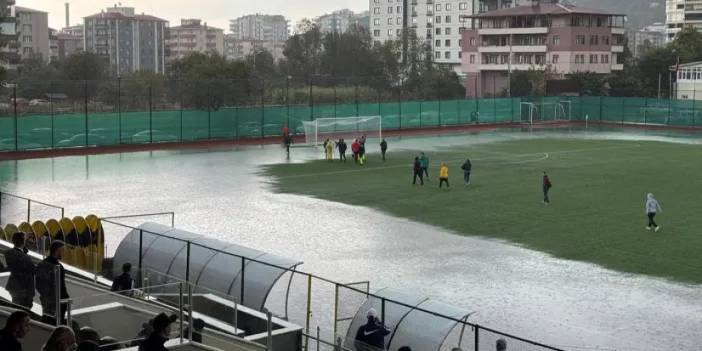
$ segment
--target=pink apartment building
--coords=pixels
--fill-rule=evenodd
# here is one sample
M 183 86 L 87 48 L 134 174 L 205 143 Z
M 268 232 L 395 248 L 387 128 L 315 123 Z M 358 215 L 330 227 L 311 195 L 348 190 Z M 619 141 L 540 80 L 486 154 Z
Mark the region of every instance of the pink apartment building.
M 509 87 L 510 72 L 524 70 L 548 70 L 555 78 L 564 78 L 566 74 L 577 72 L 590 72 L 605 74 L 624 69 L 621 54 L 624 50 L 625 42 L 624 15 L 564 4 L 552 3 L 533 4 L 491 11 L 465 17 L 465 22 L 469 25 L 462 31 L 462 69 L 465 75 L 466 97 L 477 97 L 490 96 L 508 91 Z

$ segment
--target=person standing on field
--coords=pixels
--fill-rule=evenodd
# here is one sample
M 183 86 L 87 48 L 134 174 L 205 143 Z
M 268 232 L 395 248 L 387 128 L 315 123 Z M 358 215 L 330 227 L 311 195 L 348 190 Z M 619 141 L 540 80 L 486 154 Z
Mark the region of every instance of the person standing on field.
M 346 162 L 346 157 L 345 152 L 346 154 L 347 145 L 342 137 L 336 144 L 337 149 L 338 148 L 340 160 L 344 162 Z
M 549 192 L 552 187 L 552 184 L 546 172 L 544 170 L 543 181 L 543 194 L 544 196 L 543 203 L 547 205 L 550 204 Z
M 654 229 L 655 232 L 659 232 L 660 228 L 656 223 L 654 218 L 658 212 L 662 212 L 662 209 L 658 201 L 654 197 L 653 193 L 648 193 L 646 202 L 645 206 L 648 219 L 648 224 L 646 230 Z
M 333 159 L 333 143 L 330 139 L 326 139 L 325 143 L 324 144 L 325 152 L 325 156 L 327 161 L 332 161 Z
M 360 148 L 360 144 L 358 140 L 359 139 L 355 139 L 351 145 L 353 158 L 356 163 L 358 162 L 358 156 Z
M 413 165 L 413 170 L 414 174 L 413 179 L 413 183 L 411 184 L 415 185 L 417 179 L 418 177 L 423 187 L 423 175 L 421 165 L 419 158 L 420 157 L 415 157 L 415 159 Z
M 424 176 L 429 180 L 428 170 L 429 164 L 429 160 L 427 156 L 426 156 L 424 152 L 421 152 L 419 159 L 421 167 L 421 170 Z
M 386 159 L 387 143 L 385 139 L 382 139 L 381 143 L 380 143 L 382 158 L 383 161 L 386 161 Z
M 472 164 L 469 158 L 466 161 L 461 167 L 464 172 L 464 182 L 466 186 L 470 185 L 470 176 L 472 168 Z
M 450 187 L 448 179 L 449 175 L 449 169 L 447 165 L 443 162 L 442 161 L 440 168 L 439 177 L 440 179 L 439 188 L 442 188 L 443 183 L 445 182 L 448 188 Z

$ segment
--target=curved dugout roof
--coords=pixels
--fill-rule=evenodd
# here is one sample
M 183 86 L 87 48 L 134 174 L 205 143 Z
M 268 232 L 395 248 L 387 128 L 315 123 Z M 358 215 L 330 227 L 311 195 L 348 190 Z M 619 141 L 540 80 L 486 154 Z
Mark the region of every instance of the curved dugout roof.
M 359 308 L 348 329 L 345 342 L 346 346 L 352 348 L 356 332 L 366 321 L 366 313 L 370 308 L 374 308 L 386 326 L 391 332 L 385 339 L 385 350 L 395 351 L 404 346 L 408 346 L 413 350 L 440 350 L 445 340 L 458 323 L 454 321 L 417 310 L 419 308 L 457 319 L 463 319 L 470 315 L 469 311 L 431 300 L 425 297 L 407 294 L 393 289 L 381 289 L 372 296 Z M 381 298 L 386 298 L 384 319 L 381 315 L 383 307 Z M 390 300 L 400 302 L 413 308 L 391 302 Z
M 135 267 L 139 260 L 139 229 L 143 230 L 142 245 L 142 267 L 156 274 L 149 274 L 152 286 L 184 281 L 186 277 L 187 253 L 187 241 L 191 241 L 190 254 L 190 281 L 196 285 L 195 292 L 217 293 L 235 298 L 242 304 L 241 294 L 242 278 L 244 286 L 243 304 L 249 307 L 261 310 L 264 306 L 269 293 L 279 278 L 286 272 L 292 270 L 302 262 L 270 254 L 242 246 L 204 237 L 203 235 L 185 231 L 154 223 L 147 222 L 132 230 L 120 243 L 115 254 L 113 267 L 115 276 L 120 275 L 122 263 L 130 262 Z M 242 257 L 246 258 L 244 271 L 242 275 Z M 264 263 L 250 261 L 253 259 Z

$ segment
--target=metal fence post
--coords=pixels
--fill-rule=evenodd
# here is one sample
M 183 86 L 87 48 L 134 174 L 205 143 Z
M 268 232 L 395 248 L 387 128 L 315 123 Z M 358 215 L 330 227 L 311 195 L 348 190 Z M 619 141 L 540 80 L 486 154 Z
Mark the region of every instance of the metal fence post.
M 316 344 L 316 351 L 319 351 L 320 349 L 320 339 L 321 341 L 320 332 L 320 328 L 321 327 L 317 326 L 316 331 L 316 339 L 317 337 Z
M 266 347 L 267 351 L 272 351 L 273 349 L 272 328 L 272 314 L 270 311 L 266 311 L 267 323 L 267 345 Z
M 61 295 L 60 272 L 60 268 L 57 264 L 54 268 L 54 282 L 55 302 L 54 300 L 55 305 L 54 314 L 55 320 L 55 324 L 57 327 L 61 325 L 62 318 L 61 307 Z
M 84 82 L 84 118 L 85 138 L 84 136 L 85 145 L 87 148 L 89 142 L 88 139 L 88 129 L 89 131 L 88 122 L 88 83 L 86 79 Z
M 241 266 L 242 264 L 241 273 L 241 278 L 240 297 L 240 304 L 244 305 L 245 285 L 245 257 L 241 256 Z
M 14 129 L 14 137 L 15 151 L 19 150 L 18 149 L 18 126 L 17 105 L 17 85 L 16 82 L 13 86 L 13 107 Z
M 334 317 L 333 332 L 335 336 L 337 333 L 338 322 L 339 300 L 339 285 L 337 282 L 335 285 L 335 290 L 334 311 Z
M 117 76 L 117 99 L 118 121 L 118 144 L 122 144 L 122 127 L 121 94 L 121 76 Z
M 188 284 L 189 286 L 190 278 L 190 271 L 191 251 L 191 242 L 187 240 L 186 253 L 186 267 L 185 278 L 186 284 Z
M 183 300 L 183 283 L 179 282 L 178 284 L 179 292 L 179 335 L 181 345 L 183 342 L 183 330 L 184 332 L 183 325 L 184 314 L 183 311 L 184 307 Z M 191 330 L 192 328 L 192 320 L 191 322 Z
M 31 223 L 31 201 L 29 198 L 27 201 L 27 223 Z
M 354 91 L 355 97 L 355 105 L 356 115 L 357 117 L 360 116 L 359 113 L 359 85 L 357 80 L 355 80 L 355 86 L 354 88 L 355 92 Z
M 187 287 L 188 301 L 188 315 L 189 319 L 188 338 L 189 341 L 192 342 L 193 336 L 194 322 L 193 313 L 194 311 L 192 299 L 192 285 L 188 283 Z
M 152 81 L 148 82 L 150 83 L 148 89 L 148 95 L 149 127 L 149 137 L 150 143 L 153 143 L 153 95 L 152 89 L 153 83 Z
M 139 252 L 138 265 L 139 281 L 141 282 L 143 279 L 143 275 L 142 271 L 143 267 L 142 268 L 143 260 L 143 251 L 142 253 L 143 247 L 143 231 L 141 228 L 139 231 Z
M 386 302 L 385 298 L 382 298 L 381 301 L 381 320 L 384 324 L 385 322 L 385 318 Z
M 212 101 L 211 92 L 210 81 L 207 81 L 207 119 L 208 117 L 207 124 L 207 139 L 211 139 L 211 109 Z
M 308 349 L 309 339 L 310 322 L 311 314 L 311 296 L 312 276 L 308 274 L 307 295 L 306 317 L 305 328 L 305 351 L 309 350 Z
M 310 108 L 310 121 L 314 119 L 314 109 L 313 90 L 313 77 L 310 77 L 309 84 L 310 84 L 309 89 L 309 95 L 308 99 Z
M 261 133 L 261 138 L 265 137 L 265 132 L 264 128 L 265 124 L 265 79 L 261 79 L 261 129 L 260 127 Z
M 475 338 L 474 343 L 474 351 L 479 351 L 479 329 L 480 329 L 479 325 L 476 324 L 474 327 L 475 329 L 474 334 Z
M 49 95 L 50 117 L 50 125 L 51 139 L 50 137 L 51 143 L 51 148 L 53 149 L 55 145 L 54 134 L 54 119 L 53 98 L 53 90 L 54 92 L 53 85 L 53 81 L 49 81 L 49 91 L 50 91 Z

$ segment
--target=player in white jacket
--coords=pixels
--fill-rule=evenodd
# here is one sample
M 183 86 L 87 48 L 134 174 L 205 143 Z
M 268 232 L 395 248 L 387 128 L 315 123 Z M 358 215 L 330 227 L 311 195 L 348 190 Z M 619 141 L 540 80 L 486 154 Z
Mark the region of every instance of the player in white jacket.
M 648 218 L 648 224 L 646 228 L 647 230 L 651 230 L 653 228 L 656 232 L 660 230 L 660 228 L 657 224 L 654 219 L 655 215 L 659 212 L 662 212 L 662 208 L 652 193 L 648 193 L 646 202 L 645 207 Z

